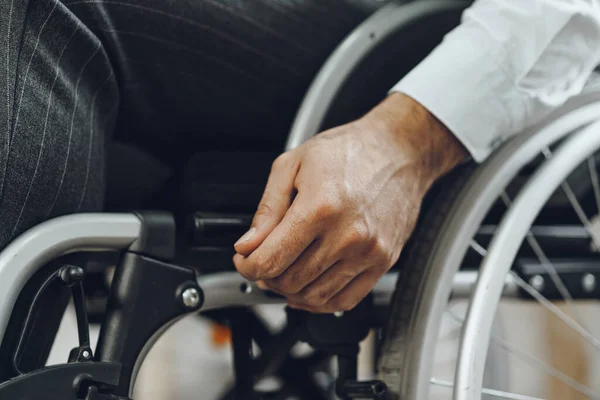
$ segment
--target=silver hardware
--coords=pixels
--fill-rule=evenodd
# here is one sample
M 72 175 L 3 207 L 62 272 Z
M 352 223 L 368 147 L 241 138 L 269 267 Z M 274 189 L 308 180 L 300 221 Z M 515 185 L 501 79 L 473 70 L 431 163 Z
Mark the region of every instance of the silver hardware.
M 587 293 L 591 293 L 596 287 L 596 279 L 594 275 L 590 273 L 588 273 L 583 276 L 582 280 L 582 284 L 583 290 Z
M 188 308 L 192 309 L 196 308 L 199 304 L 200 300 L 200 295 L 197 289 L 195 288 L 188 288 L 183 292 L 182 297 L 182 301 L 184 305 Z
M 544 279 L 543 277 L 539 275 L 535 275 L 530 279 L 529 283 L 533 288 L 539 292 L 543 290 L 544 286 Z

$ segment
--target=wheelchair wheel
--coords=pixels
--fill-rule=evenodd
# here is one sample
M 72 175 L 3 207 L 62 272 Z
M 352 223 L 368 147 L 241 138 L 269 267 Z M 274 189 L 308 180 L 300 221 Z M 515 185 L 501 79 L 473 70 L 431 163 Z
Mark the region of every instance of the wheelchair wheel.
M 423 208 L 424 212 L 417 228 L 400 261 L 400 273 L 392 304 L 392 314 L 380 352 L 379 373 L 395 398 L 421 400 L 430 398 L 434 386 L 446 386 L 445 398 L 467 400 L 483 398 L 539 399 L 528 394 L 512 393 L 506 387 L 482 388 L 487 354 L 494 348 L 500 348 L 558 381 L 591 398 L 600 398 L 599 394 L 553 367 L 508 343 L 491 331 L 501 294 L 536 300 L 595 346 L 599 344 L 578 320 L 570 317 L 547 299 L 566 300 L 568 306 L 574 298 L 597 298 L 594 272 L 580 267 L 597 265 L 598 229 L 598 174 L 600 139 L 599 129 L 600 109 L 598 90 L 591 90 L 571 101 L 541 124 L 509 141 L 481 166 L 464 165 L 440 182 Z M 440 379 L 434 375 L 440 328 L 444 320 L 453 319 L 459 328 L 464 323 L 456 369 L 450 378 Z M 462 268 L 476 269 L 482 265 L 465 320 L 448 309 L 454 275 Z

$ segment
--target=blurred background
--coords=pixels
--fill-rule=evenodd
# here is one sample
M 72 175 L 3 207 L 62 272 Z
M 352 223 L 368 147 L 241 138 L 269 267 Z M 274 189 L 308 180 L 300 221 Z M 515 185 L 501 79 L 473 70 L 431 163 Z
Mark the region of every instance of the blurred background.
M 201 316 L 189 316 L 175 324 L 158 341 L 148 355 L 142 367 L 136 384 L 134 396 L 135 400 L 218 400 L 226 398 L 226 392 L 232 387 L 233 371 L 229 328 Z M 589 350 L 587 343 L 538 303 L 504 300 L 501 305 L 495 335 L 548 364 L 557 367 L 579 381 L 594 389 L 599 389 L 600 366 L 597 361 L 596 353 Z M 584 395 L 554 379 L 542 370 L 536 369 L 503 349 L 497 349 L 491 356 L 497 362 L 508 363 L 508 376 L 494 377 L 509 383 L 501 389 L 522 393 L 540 393 L 548 400 L 587 399 Z M 440 379 L 452 381 L 461 327 L 452 318 L 446 318 L 440 333 L 434 376 Z M 65 362 L 70 350 L 78 342 L 74 311 L 69 308 L 60 327 L 59 335 L 51 353 L 49 363 L 53 364 Z M 284 306 L 270 305 L 257 308 L 257 313 L 275 333 L 281 329 L 285 321 Z M 370 379 L 374 377 L 374 357 L 372 336 L 362 343 L 359 370 L 359 379 Z M 577 302 L 575 309 L 586 321 L 592 322 L 588 328 L 592 334 L 600 334 L 600 320 L 593 317 L 600 312 L 600 306 L 595 302 Z M 451 389 L 432 385 L 432 400 L 450 399 Z M 452 303 L 450 308 L 456 316 L 465 316 L 467 301 L 460 300 Z M 271 377 L 258 383 L 266 389 L 276 389 L 283 383 L 276 377 Z M 321 372 L 315 378 L 324 388 L 333 384 L 331 377 Z M 298 344 L 291 349 L 296 355 L 309 354 L 311 350 L 307 345 Z M 91 333 L 94 344 L 98 334 L 98 325 L 92 325 Z

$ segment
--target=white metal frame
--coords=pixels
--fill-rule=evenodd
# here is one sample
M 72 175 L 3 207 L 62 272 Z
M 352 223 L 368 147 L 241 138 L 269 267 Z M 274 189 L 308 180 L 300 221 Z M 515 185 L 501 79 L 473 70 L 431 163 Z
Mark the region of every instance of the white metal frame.
M 47 263 L 67 253 L 82 250 L 97 250 L 126 248 L 139 237 L 142 222 L 133 214 L 104 214 L 80 214 L 61 217 L 45 222 L 27 231 L 7 246 L 0 254 L 0 344 L 2 342 L 13 308 L 21 291 L 31 276 Z
M 489 209 L 520 169 L 539 155 L 540 151 L 578 129 L 600 119 L 600 88 L 589 88 L 583 94 L 572 99 L 542 122 L 510 140 L 499 149 L 483 164 L 479 166 L 457 199 L 438 235 L 439 240 L 427 263 L 433 266 L 427 280 L 423 285 L 409 337 L 405 338 L 405 345 L 403 357 L 406 361 L 403 376 L 397 377 L 381 375 L 385 382 L 400 381 L 401 397 L 407 400 L 420 400 L 428 398 L 431 385 L 432 370 L 439 329 L 452 289 L 448 282 L 452 282 L 470 246 L 471 241 Z M 384 349 L 379 364 L 381 371 L 394 371 L 388 365 L 395 366 L 394 355 L 387 355 Z
M 535 219 L 552 194 L 577 166 L 600 149 L 600 121 L 588 126 L 570 136 L 554 154 L 552 158 L 546 161 L 530 179 L 514 201 L 498 228 L 481 265 L 478 281 L 471 300 L 462 335 L 454 387 L 454 400 L 480 400 L 487 352 L 489 345 L 492 325 L 503 287 L 503 280 L 510 270 L 519 249 Z

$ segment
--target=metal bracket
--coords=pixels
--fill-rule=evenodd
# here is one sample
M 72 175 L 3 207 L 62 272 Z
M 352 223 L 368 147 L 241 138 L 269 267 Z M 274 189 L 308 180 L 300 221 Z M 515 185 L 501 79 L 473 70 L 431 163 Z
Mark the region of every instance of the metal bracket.
M 121 376 L 119 380 L 119 385 L 113 393 L 118 396 L 130 396 L 134 380 L 146 354 L 161 334 L 175 322 L 187 314 L 199 310 L 203 301 L 202 292 L 196 283 L 196 276 L 193 270 L 132 253 L 126 253 L 116 269 L 107 306 L 107 310 L 100 334 L 96 356 L 97 360 L 105 362 L 117 362 L 122 364 Z

